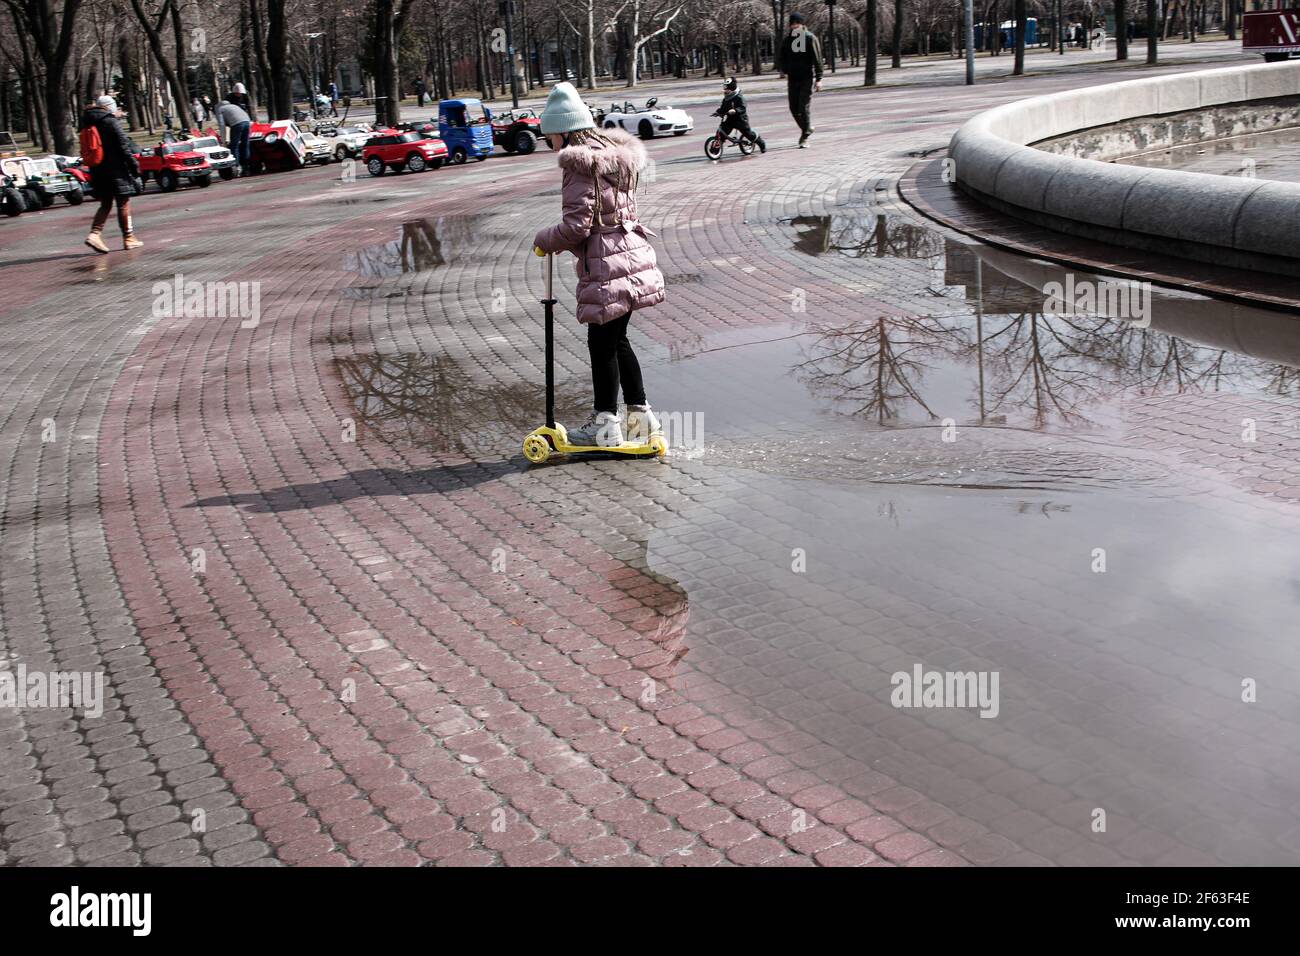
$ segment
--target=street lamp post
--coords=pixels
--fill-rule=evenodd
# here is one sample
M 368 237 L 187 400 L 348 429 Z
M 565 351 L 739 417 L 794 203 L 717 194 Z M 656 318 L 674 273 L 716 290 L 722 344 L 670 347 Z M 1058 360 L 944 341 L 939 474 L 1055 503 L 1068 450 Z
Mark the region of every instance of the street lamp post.
M 312 117 L 319 118 L 316 114 L 317 109 L 316 88 L 320 78 L 317 74 L 317 66 L 315 44 L 315 40 L 325 34 L 318 32 L 305 35 L 308 42 L 310 65 L 311 71 L 307 91 L 309 112 Z
M 513 19 L 513 0 L 501 0 L 499 9 L 505 21 L 507 56 L 511 90 L 512 107 L 517 109 L 519 105 L 518 79 L 514 60 L 515 52 L 513 41 L 512 23 Z
M 835 63 L 836 45 L 835 26 L 835 9 L 837 0 L 824 0 L 829 12 L 829 69 L 831 73 L 835 73 L 836 68 Z

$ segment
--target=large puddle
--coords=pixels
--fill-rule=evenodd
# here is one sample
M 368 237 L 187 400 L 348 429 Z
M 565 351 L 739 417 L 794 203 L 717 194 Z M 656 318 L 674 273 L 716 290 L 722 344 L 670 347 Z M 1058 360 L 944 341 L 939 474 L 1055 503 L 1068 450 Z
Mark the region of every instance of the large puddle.
M 608 462 L 577 466 L 588 498 L 574 524 L 600 529 L 600 514 L 644 513 L 645 563 L 689 595 L 690 615 L 672 687 L 736 727 L 763 727 L 766 748 L 810 779 L 831 782 L 922 831 L 948 819 L 994 860 L 1075 864 L 1300 864 L 1300 645 L 1291 629 L 1300 611 L 1300 545 L 1293 531 L 1300 491 L 1300 320 L 1158 289 L 1144 302 L 1107 299 L 1103 279 L 953 241 L 889 215 L 855 214 L 781 220 L 790 255 L 890 261 L 932 306 L 915 315 L 864 313 L 850 322 L 797 313 L 786 321 L 659 346 L 637 338 L 652 401 L 672 419 L 674 464 L 634 468 Z M 481 456 L 517 456 L 519 439 L 541 419 L 538 382 L 501 387 L 465 363 L 417 353 L 354 356 L 338 366 L 363 422 L 377 439 Z M 917 671 L 997 676 L 996 706 L 897 706 L 896 685 Z M 546 466 L 503 476 L 568 515 L 573 508 L 552 492 L 576 473 Z M 1049 303 L 1051 282 L 1095 285 L 1094 309 L 1065 309 Z M 585 372 L 561 375 L 560 418 L 578 419 L 587 398 Z M 898 283 L 875 273 L 863 262 L 863 282 Z M 711 273 L 690 279 L 707 290 Z

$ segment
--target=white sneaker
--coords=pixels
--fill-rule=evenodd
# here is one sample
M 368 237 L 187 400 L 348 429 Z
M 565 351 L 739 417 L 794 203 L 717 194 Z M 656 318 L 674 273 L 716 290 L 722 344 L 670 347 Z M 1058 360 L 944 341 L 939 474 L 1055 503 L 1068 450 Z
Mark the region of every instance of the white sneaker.
M 653 412 L 650 405 L 627 405 L 626 432 L 629 441 L 639 444 L 646 444 L 653 435 L 662 433 L 662 427 L 660 422 Z
M 595 412 L 581 428 L 568 431 L 567 436 L 569 444 L 577 446 L 600 447 L 615 447 L 621 445 L 623 441 L 622 425 L 616 413 L 608 412 Z

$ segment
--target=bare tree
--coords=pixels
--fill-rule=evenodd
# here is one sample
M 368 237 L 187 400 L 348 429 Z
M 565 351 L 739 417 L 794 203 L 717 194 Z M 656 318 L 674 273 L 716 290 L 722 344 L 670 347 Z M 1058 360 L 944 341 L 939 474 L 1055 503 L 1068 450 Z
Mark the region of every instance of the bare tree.
M 43 70 L 43 102 L 45 122 L 51 135 L 55 151 L 61 153 L 75 153 L 75 136 L 69 108 L 68 73 L 77 21 L 82 0 L 64 0 L 60 9 L 55 0 L 3 0 L 10 10 L 16 25 L 29 39 Z

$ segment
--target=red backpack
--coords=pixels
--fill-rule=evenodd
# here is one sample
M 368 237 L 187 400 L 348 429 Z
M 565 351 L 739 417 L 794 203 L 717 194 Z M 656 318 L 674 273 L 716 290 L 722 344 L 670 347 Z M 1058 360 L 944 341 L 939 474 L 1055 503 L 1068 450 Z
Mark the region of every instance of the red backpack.
M 89 167 L 94 167 L 103 162 L 104 158 L 103 144 L 98 129 L 94 124 L 89 124 L 79 132 L 79 145 L 82 162 Z

